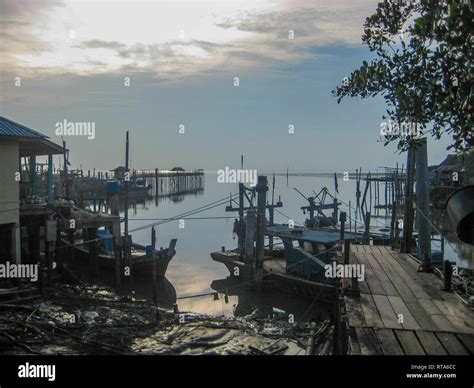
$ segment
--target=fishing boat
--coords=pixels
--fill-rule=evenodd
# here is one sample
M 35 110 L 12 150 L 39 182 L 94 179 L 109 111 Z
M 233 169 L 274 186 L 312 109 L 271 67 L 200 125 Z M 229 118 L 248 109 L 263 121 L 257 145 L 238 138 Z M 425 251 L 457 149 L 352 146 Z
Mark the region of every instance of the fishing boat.
M 131 242 L 130 256 L 131 266 L 135 274 L 151 274 L 153 270 L 153 261 L 156 260 L 156 265 L 157 277 L 164 277 L 170 262 L 176 253 L 175 248 L 178 239 L 172 239 L 168 247 L 159 249 L 152 252 L 151 246 L 145 246 Z M 99 251 L 98 255 L 99 261 L 99 267 L 105 270 L 113 271 L 115 267 L 115 257 L 113 251 L 112 235 L 105 235 L 102 230 L 97 236 L 101 238 L 99 246 Z M 75 252 L 75 257 L 86 262 L 90 261 L 89 249 L 86 243 L 82 244 L 82 240 L 77 240 L 74 246 Z
M 334 286 L 333 279 L 325 277 L 325 271 L 327 266 L 336 255 L 337 246 L 340 241 L 340 232 L 328 230 L 314 230 L 302 227 L 290 227 L 286 225 L 281 224 L 265 227 L 265 236 L 281 239 L 284 249 L 265 249 L 263 265 L 263 283 L 279 290 L 303 296 L 314 296 L 319 295 L 324 299 L 333 294 Z M 212 252 L 211 257 L 214 261 L 222 263 L 226 266 L 232 277 L 244 273 L 250 264 L 244 262 L 237 249 L 225 251 Z M 347 233 L 345 238 L 353 242 L 360 239 L 358 235 Z

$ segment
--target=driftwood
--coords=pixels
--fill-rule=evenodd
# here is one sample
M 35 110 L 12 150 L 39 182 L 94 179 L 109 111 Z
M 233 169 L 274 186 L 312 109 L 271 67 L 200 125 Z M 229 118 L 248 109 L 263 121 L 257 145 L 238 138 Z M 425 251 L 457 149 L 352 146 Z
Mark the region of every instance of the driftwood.
M 33 354 L 40 354 L 39 352 L 35 351 L 32 349 L 27 345 L 18 341 L 12 336 L 8 334 L 5 332 L 0 331 L 0 335 L 1 335 L 5 337 L 15 344 L 15 345 L 24 349 Z

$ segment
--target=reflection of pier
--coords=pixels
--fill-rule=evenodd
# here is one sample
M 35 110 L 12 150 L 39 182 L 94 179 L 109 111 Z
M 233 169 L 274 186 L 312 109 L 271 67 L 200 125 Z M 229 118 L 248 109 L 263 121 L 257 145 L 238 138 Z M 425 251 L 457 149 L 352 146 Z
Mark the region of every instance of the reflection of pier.
M 297 322 L 313 319 L 319 321 L 327 318 L 332 308 L 331 304 L 321 302 L 316 304 L 312 303 L 314 298 L 302 297 L 295 299 L 293 295 L 275 290 L 270 290 L 262 289 L 257 292 L 247 289 L 241 280 L 235 277 L 227 277 L 229 278 L 214 280 L 211 284 L 211 288 L 220 293 L 230 296 L 237 296 L 238 300 L 234 313 L 235 316 L 246 316 L 252 313 L 257 309 L 262 316 L 273 318 L 279 315 L 287 315 L 292 314 Z

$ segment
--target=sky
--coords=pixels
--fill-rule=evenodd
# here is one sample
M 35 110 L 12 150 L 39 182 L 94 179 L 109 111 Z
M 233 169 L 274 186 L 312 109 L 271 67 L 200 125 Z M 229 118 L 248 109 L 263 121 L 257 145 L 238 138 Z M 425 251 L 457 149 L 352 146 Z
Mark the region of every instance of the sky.
M 94 123 L 95 137 L 64 135 L 73 168 L 108 170 L 125 163 L 125 131 L 130 131 L 131 149 L 130 156 L 132 168 L 202 168 L 213 171 L 230 167 L 238 168 L 243 153 L 246 167 L 266 171 L 314 172 L 353 171 L 357 168 L 371 169 L 405 163 L 405 154 L 399 155 L 395 145 L 384 146 L 379 137 L 385 106 L 383 99 L 344 99 L 339 105 L 330 92 L 371 54 L 361 41 L 364 19 L 375 11 L 377 0 L 252 1 L 146 1 L 142 2 L 108 1 L 0 0 L 0 114 L 47 135 L 56 143 L 63 141 L 56 131 L 58 122 Z M 437 164 L 445 158 L 450 138 L 429 141 L 429 164 Z

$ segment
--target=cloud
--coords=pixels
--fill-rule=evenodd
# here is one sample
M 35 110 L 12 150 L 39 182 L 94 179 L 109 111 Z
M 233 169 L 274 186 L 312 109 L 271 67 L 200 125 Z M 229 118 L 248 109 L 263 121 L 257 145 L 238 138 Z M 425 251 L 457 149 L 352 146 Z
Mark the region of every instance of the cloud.
M 120 16 L 115 21 L 113 12 L 102 17 L 94 14 L 95 19 L 89 20 L 94 8 L 88 8 L 79 30 L 84 34 L 73 42 L 65 42 L 58 38 L 58 30 L 48 31 L 45 21 L 49 19 L 58 19 L 57 9 L 61 6 L 69 11 L 58 14 L 63 15 L 75 14 L 69 7 L 74 3 L 68 3 L 64 6 L 57 1 L 27 0 L 28 7 L 11 0 L 2 0 L 5 4 L 5 10 L 2 16 L 2 46 L 7 58 L 2 64 L 3 68 L 16 68 L 25 75 L 45 76 L 60 73 L 70 73 L 84 75 L 130 72 L 150 72 L 165 80 L 178 77 L 215 71 L 242 72 L 260 69 L 275 69 L 278 65 L 294 64 L 317 56 L 317 48 L 334 44 L 351 46 L 359 44 L 364 18 L 375 9 L 376 0 L 342 0 L 334 4 L 325 0 L 308 3 L 284 1 L 275 6 L 273 1 L 266 8 L 242 7 L 215 13 L 206 9 L 188 21 L 189 36 L 184 39 L 178 39 L 166 27 L 147 18 L 152 11 L 165 11 L 163 3 L 154 3 L 152 8 L 129 8 L 134 13 L 127 26 L 135 41 L 122 33 Z M 184 14 L 189 17 L 186 7 L 182 7 L 174 13 L 170 13 L 169 25 L 177 25 Z M 113 28 L 103 22 L 103 18 L 114 21 Z M 149 33 L 141 24 L 151 23 Z M 122 17 L 128 16 L 127 8 L 123 8 Z M 290 39 L 289 30 L 294 33 L 294 39 Z M 112 8 L 101 8 L 103 13 Z M 60 20 L 63 25 L 68 25 L 67 21 Z
M 88 40 L 88 41 L 81 42 L 80 44 L 76 46 L 76 47 L 88 49 L 89 48 L 100 48 L 111 49 L 113 50 L 125 48 L 127 46 L 123 43 L 122 43 L 114 41 L 92 40 Z

